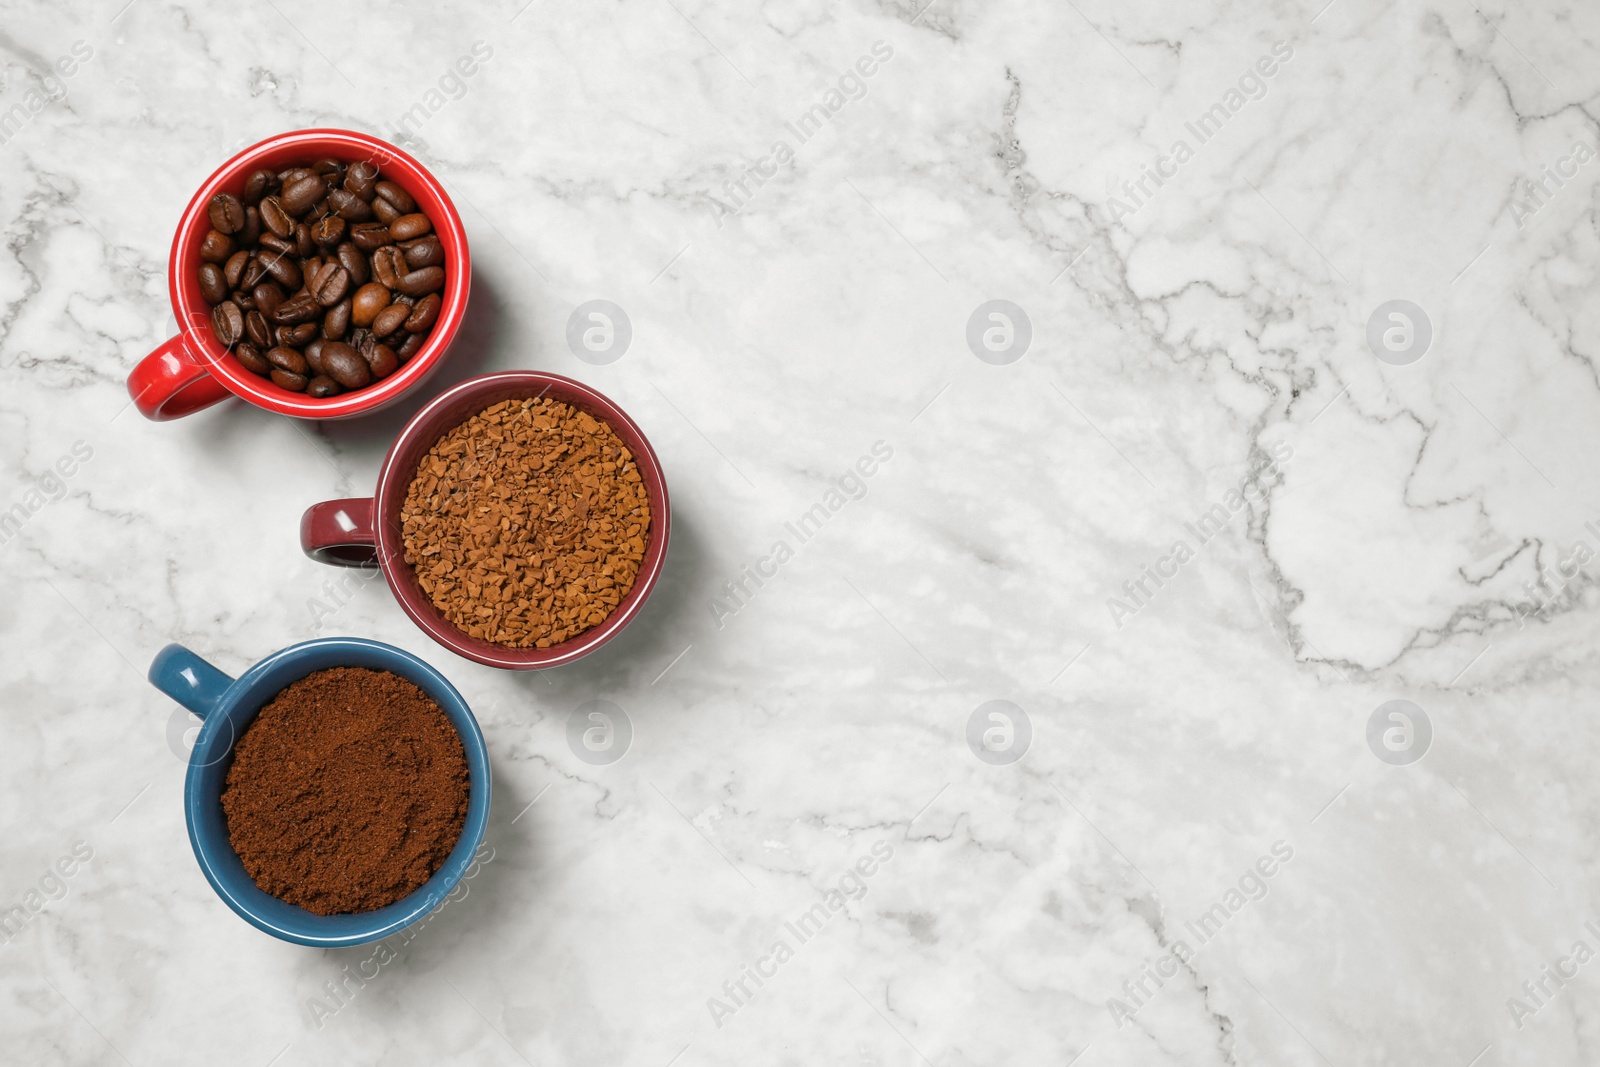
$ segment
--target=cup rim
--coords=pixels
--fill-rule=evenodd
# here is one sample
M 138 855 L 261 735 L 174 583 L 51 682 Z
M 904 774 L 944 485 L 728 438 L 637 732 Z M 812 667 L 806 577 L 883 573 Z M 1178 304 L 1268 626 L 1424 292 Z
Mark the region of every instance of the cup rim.
M 661 463 L 642 430 L 622 408 L 604 394 L 575 379 L 544 371 L 502 371 L 470 378 L 439 394 L 413 416 L 391 445 L 380 470 L 372 506 L 372 524 L 378 561 L 393 595 L 413 622 L 434 640 L 459 655 L 485 665 L 512 670 L 534 670 L 558 666 L 582 658 L 610 641 L 638 615 L 664 569 L 670 534 L 670 497 Z M 513 648 L 474 638 L 444 619 L 418 585 L 405 558 L 398 525 L 387 520 L 391 507 L 397 514 L 415 470 L 402 470 L 399 458 L 426 437 L 422 452 L 461 420 L 445 423 L 449 412 L 465 398 L 502 391 L 506 386 L 525 386 L 531 395 L 541 395 L 554 385 L 581 398 L 589 412 L 601 415 L 632 450 L 653 511 L 649 539 L 634 586 L 621 604 L 597 626 L 548 648 Z
M 333 419 L 371 412 L 394 401 L 427 378 L 442 361 L 463 322 L 470 289 L 470 257 L 465 225 L 444 187 L 425 166 L 400 148 L 371 135 L 339 128 L 314 128 L 280 133 L 245 148 L 217 167 L 195 192 L 179 219 L 169 254 L 169 299 L 189 354 L 233 394 L 258 407 L 281 414 L 310 419 Z M 379 166 L 399 165 L 406 190 L 421 201 L 431 197 L 439 203 L 441 217 L 432 220 L 452 268 L 447 273 L 440 315 L 421 350 L 387 378 L 356 391 L 321 400 L 286 390 L 238 365 L 210 334 L 210 313 L 193 280 L 200 263 L 198 243 L 210 226 L 207 211 L 211 196 L 241 182 L 248 170 L 264 157 L 291 148 L 351 158 L 386 159 Z
M 261 931 L 295 944 L 325 948 L 348 947 L 381 939 L 418 921 L 454 890 L 471 863 L 458 860 L 463 844 L 470 855 L 475 855 L 485 836 L 492 794 L 492 776 L 486 741 L 468 702 L 441 672 L 414 654 L 384 642 L 358 637 L 327 637 L 296 643 L 264 656 L 235 678 L 203 721 L 187 765 L 184 788 L 185 825 L 196 860 L 212 889 L 238 916 Z M 410 670 L 424 677 L 462 711 L 460 719 L 443 708 L 460 737 L 470 772 L 481 767 L 482 788 L 476 780 L 460 838 L 443 865 L 421 886 L 394 903 L 368 912 L 320 916 L 306 910 L 307 923 L 338 919 L 347 932 L 336 934 L 315 934 L 283 928 L 261 914 L 231 890 L 230 879 L 217 871 L 209 849 L 203 846 L 197 823 L 201 771 L 228 758 L 245 729 L 234 730 L 224 758 L 200 758 L 227 718 L 225 714 L 282 661 L 318 651 L 356 648 L 378 651 L 406 662 Z M 232 849 L 225 837 L 220 847 Z

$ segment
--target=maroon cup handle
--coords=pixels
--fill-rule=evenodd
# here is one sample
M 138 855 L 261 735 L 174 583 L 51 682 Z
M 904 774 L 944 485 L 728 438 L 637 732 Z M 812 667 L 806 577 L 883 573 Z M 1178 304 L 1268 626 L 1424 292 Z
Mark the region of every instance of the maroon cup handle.
M 300 527 L 301 546 L 306 555 L 319 562 L 346 567 L 369 567 L 379 561 L 372 518 L 373 498 L 346 498 L 316 503 L 304 512 Z

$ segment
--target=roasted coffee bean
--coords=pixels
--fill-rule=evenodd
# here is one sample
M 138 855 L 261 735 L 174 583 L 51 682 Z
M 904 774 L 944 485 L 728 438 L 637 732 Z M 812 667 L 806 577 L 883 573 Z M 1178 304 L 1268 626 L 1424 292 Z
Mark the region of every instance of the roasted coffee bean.
M 353 296 L 352 303 L 351 321 L 357 326 L 362 327 L 370 326 L 377 316 L 391 304 L 391 292 L 380 283 L 372 282 L 360 287 Z
M 373 253 L 372 260 L 373 274 L 376 280 L 390 289 L 400 288 L 400 278 L 411 270 L 405 263 L 403 252 L 396 246 L 387 245 Z
M 244 314 L 236 303 L 230 300 L 215 306 L 212 310 L 211 320 L 213 333 L 218 342 L 225 347 L 231 347 L 241 340 L 244 332 Z
M 346 230 L 346 221 L 337 215 L 322 217 L 311 228 L 311 237 L 319 246 L 330 250 L 336 246 L 343 240 Z
M 292 182 L 286 182 L 280 197 L 282 206 L 289 214 L 298 217 L 307 213 L 316 202 L 324 197 L 328 190 L 327 183 L 322 177 L 312 173 L 308 173 Z
M 250 255 L 244 267 L 239 284 L 239 288 L 252 289 L 261 282 L 266 275 L 266 269 L 260 254 Z
M 348 331 L 351 322 L 353 300 L 348 297 L 329 308 L 324 317 L 322 328 L 322 336 L 329 339 L 336 340 L 342 339 Z
M 402 242 L 412 240 L 431 232 L 432 228 L 431 222 L 426 215 L 419 213 L 414 213 L 401 216 L 389 224 L 390 233 L 393 240 L 397 242 Z
M 223 269 L 224 277 L 229 288 L 238 288 L 241 284 L 241 280 L 251 259 L 251 252 L 241 250 L 234 253 L 227 261 Z
M 297 290 L 303 283 L 302 274 L 292 255 L 285 253 L 271 253 L 264 258 L 263 265 L 269 274 L 289 291 Z
M 408 319 L 411 309 L 404 305 L 392 304 L 378 313 L 371 325 L 371 331 L 374 336 L 381 338 L 387 337 L 401 327 Z
M 331 341 L 324 346 L 322 353 L 322 362 L 328 376 L 347 389 L 359 389 L 371 382 L 371 370 L 366 360 L 351 346 L 343 342 Z
M 233 354 L 246 369 L 257 375 L 265 376 L 270 373 L 271 366 L 263 356 L 258 348 L 249 342 L 241 342 L 233 348 Z
M 429 266 L 444 266 L 444 254 L 441 242 L 436 235 L 429 235 L 402 243 L 401 247 L 410 268 L 414 270 Z
M 233 239 L 216 229 L 208 231 L 200 247 L 200 255 L 203 260 L 215 263 L 223 263 L 235 253 L 236 247 Z
M 323 374 L 310 379 L 306 389 L 307 395 L 316 398 L 328 398 L 339 394 L 342 390 L 338 383 Z
M 259 204 L 262 198 L 274 190 L 277 184 L 276 176 L 270 171 L 263 168 L 258 168 L 250 173 L 246 179 L 242 195 L 242 199 L 245 204 L 253 206 Z
M 234 235 L 237 243 L 247 247 L 257 242 L 263 231 L 263 226 L 258 208 L 254 206 L 247 206 L 245 210 L 245 223 L 238 233 Z
M 288 299 L 276 309 L 271 317 L 273 322 L 282 325 L 292 325 L 313 320 L 323 313 L 322 307 L 309 292 L 301 291 Z
M 441 314 L 445 253 L 431 221 L 404 188 L 386 180 L 372 161 L 349 163 L 328 157 L 273 173 L 261 167 L 246 175 L 240 194 L 217 193 L 206 202 L 212 227 L 204 237 L 197 273 L 201 295 L 211 307 L 213 333 L 251 373 L 267 374 L 283 388 L 302 392 L 316 379 L 315 396 L 330 396 L 387 377 L 421 350 Z
M 416 204 L 414 200 L 405 190 L 395 183 L 387 181 L 378 181 L 375 187 L 377 196 L 385 201 L 399 211 L 401 215 L 409 214 L 416 211 Z
M 441 267 L 427 267 L 403 275 L 398 280 L 398 288 L 407 295 L 420 296 L 437 291 L 443 287 L 445 280 L 445 273 Z
M 380 380 L 390 375 L 401 365 L 396 352 L 385 344 L 375 344 L 361 354 L 368 364 L 374 380 Z
M 340 302 L 345 296 L 349 288 L 350 278 L 344 267 L 334 260 L 323 265 L 307 283 L 308 289 L 323 307 L 328 308 Z
M 283 302 L 286 298 L 284 292 L 275 281 L 265 280 L 252 289 L 250 294 L 256 307 L 270 317 Z
M 343 184 L 344 188 L 364 201 L 371 201 L 376 194 L 376 187 L 378 168 L 369 161 L 361 161 L 350 165 L 346 172 Z
M 226 193 L 218 193 L 212 197 L 208 205 L 208 215 L 214 229 L 224 234 L 234 234 L 243 228 L 245 220 L 244 205 L 233 195 Z
M 292 240 L 281 238 L 272 233 L 268 232 L 262 235 L 259 242 L 263 248 L 275 253 L 292 254 L 297 254 L 298 249 L 296 243 Z
M 436 322 L 442 306 L 442 300 L 436 292 L 424 297 L 417 303 L 404 323 L 405 330 L 414 334 L 426 333 Z
M 426 342 L 428 334 L 424 333 L 408 333 L 403 343 L 395 350 L 398 358 L 402 364 L 408 361 L 420 350 Z
M 298 375 L 305 375 L 308 366 L 304 357 L 298 350 L 280 345 L 272 348 L 266 352 L 266 359 L 274 366 Z
M 346 241 L 337 248 L 337 258 L 349 273 L 353 285 L 360 286 L 366 284 L 370 279 L 370 263 L 367 257 L 351 242 Z
M 258 309 L 253 309 L 245 312 L 245 332 L 248 340 L 259 348 L 264 348 L 271 345 L 273 338 L 265 315 Z
M 304 375 L 297 374 L 275 367 L 270 371 L 270 378 L 276 384 L 285 389 L 296 392 L 302 392 L 307 388 L 308 380 Z
M 273 234 L 282 239 L 288 240 L 293 234 L 296 224 L 294 218 L 286 211 L 278 196 L 267 196 L 262 199 L 259 208 L 264 226 Z
M 359 250 L 366 253 L 372 253 L 390 243 L 390 235 L 387 226 L 380 222 L 367 222 L 353 224 L 349 230 L 350 239 Z
M 199 285 L 203 298 L 210 304 L 218 304 L 228 299 L 229 287 L 224 269 L 213 262 L 202 262 L 198 272 Z M 248 255 L 241 252 L 236 255 Z
M 319 330 L 319 325 L 313 322 L 289 326 L 280 326 L 276 328 L 275 336 L 278 345 L 289 347 L 298 348 L 305 346 L 317 337 Z
M 372 219 L 372 209 L 366 200 L 343 188 L 331 190 L 328 195 L 328 206 L 341 217 L 351 222 L 360 222 Z

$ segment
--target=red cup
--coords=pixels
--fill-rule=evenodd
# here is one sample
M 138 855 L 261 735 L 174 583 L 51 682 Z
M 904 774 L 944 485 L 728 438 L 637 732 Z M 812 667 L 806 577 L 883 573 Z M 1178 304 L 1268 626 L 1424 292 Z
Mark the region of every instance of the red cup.
M 664 565 L 671 525 L 668 493 L 659 460 L 636 423 L 610 399 L 579 382 L 558 375 L 531 371 L 510 371 L 470 378 L 439 395 L 412 418 L 392 445 L 380 470 L 375 497 L 338 499 L 312 505 L 301 518 L 301 548 L 311 558 L 334 565 L 357 567 L 377 562 L 402 609 L 434 640 L 460 655 L 486 665 L 513 670 L 541 669 L 571 662 L 604 645 L 637 615 L 653 588 Z M 418 464 L 441 436 L 475 414 L 503 400 L 540 396 L 562 401 L 606 422 L 633 454 L 646 490 L 652 517 L 649 539 L 636 581 L 626 597 L 601 624 L 549 648 L 512 648 L 472 637 L 447 620 L 420 586 L 404 555 L 399 514 Z
M 197 191 L 182 215 L 169 256 L 169 291 L 180 332 L 138 363 L 128 378 L 128 391 L 142 414 L 156 422 L 179 418 L 236 395 L 259 407 L 282 414 L 309 419 L 337 419 L 368 413 L 385 407 L 430 376 L 441 363 L 463 320 L 470 286 L 470 260 L 463 222 L 442 186 L 419 162 L 389 143 L 361 133 L 335 129 L 312 129 L 281 134 L 244 150 L 217 169 Z M 210 330 L 210 309 L 198 288 L 199 248 L 210 227 L 208 200 L 218 192 L 241 193 L 247 174 L 260 167 L 278 170 L 324 156 L 350 161 L 370 160 L 381 168 L 385 178 L 402 186 L 429 217 L 444 249 L 446 278 L 440 315 L 421 350 L 390 376 L 362 389 L 322 400 L 291 391 L 247 370 L 219 344 Z

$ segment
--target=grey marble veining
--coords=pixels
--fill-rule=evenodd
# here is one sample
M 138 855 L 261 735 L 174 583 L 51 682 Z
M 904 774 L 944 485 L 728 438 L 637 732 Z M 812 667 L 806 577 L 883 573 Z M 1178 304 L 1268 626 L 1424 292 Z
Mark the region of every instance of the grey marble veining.
M 0 808 L 0 1036 L 14 1063 L 815 1064 L 1590 1064 L 1600 1057 L 1597 740 L 1600 397 L 1599 8 L 1577 3 L 1156 3 L 604 4 L 16 3 L 0 3 L 0 633 Z M 297 520 L 315 500 L 369 493 L 387 444 L 424 395 L 368 420 L 303 425 L 236 403 L 158 426 L 128 407 L 124 378 L 173 329 L 165 266 L 173 226 L 196 185 L 232 152 L 278 131 L 321 124 L 398 138 L 445 182 L 466 221 L 475 261 L 469 322 L 432 390 L 492 368 L 539 367 L 591 382 L 635 416 L 663 458 L 675 504 L 670 564 L 645 613 L 601 653 L 543 676 L 504 674 L 455 658 L 416 631 L 379 582 L 350 582 L 300 556 Z M 232 673 L 285 644 L 332 632 L 384 639 L 425 656 L 458 685 L 482 721 L 495 769 L 492 851 L 457 900 L 382 948 L 313 952 L 256 933 L 216 899 L 192 858 L 181 812 L 187 717 L 143 681 L 152 654 L 180 640 Z M 633 341 L 614 363 L 583 361 L 566 340 L 573 310 L 595 299 L 624 309 Z M 633 736 L 622 760 L 595 764 L 567 740 L 573 711 L 596 699 L 624 710 Z

